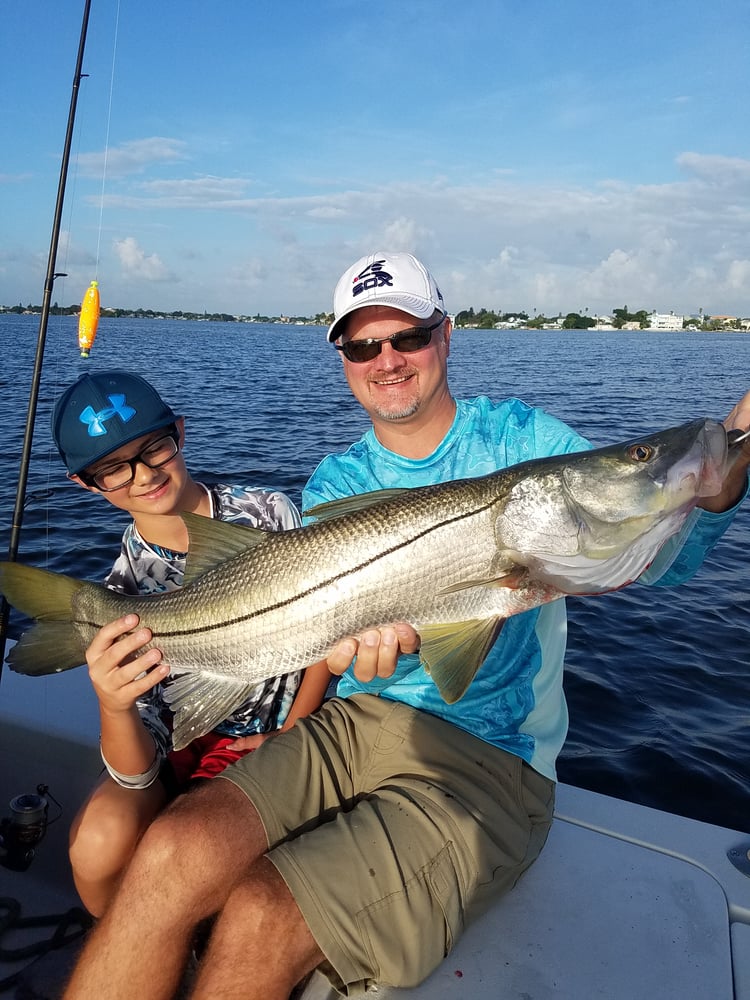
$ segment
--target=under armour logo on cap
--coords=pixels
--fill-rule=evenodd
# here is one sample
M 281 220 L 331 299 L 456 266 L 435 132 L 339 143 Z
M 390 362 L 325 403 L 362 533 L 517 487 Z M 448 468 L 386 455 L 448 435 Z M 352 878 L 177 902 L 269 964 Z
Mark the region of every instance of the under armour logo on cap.
M 91 405 L 86 406 L 79 416 L 79 420 L 86 425 L 88 435 L 94 437 L 104 435 L 108 432 L 104 422 L 117 414 L 123 422 L 127 422 L 135 416 L 136 410 L 126 403 L 126 398 L 124 394 L 114 394 L 107 397 L 112 405 L 96 412 Z

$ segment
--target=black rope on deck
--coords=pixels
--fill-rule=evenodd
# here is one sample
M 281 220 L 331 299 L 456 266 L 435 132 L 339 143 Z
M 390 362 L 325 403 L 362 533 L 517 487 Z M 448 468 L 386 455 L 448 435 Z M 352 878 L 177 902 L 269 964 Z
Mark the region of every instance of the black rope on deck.
M 32 959 L 26 966 L 0 981 L 0 992 L 4 992 L 19 981 L 36 960 L 52 951 L 65 946 L 79 939 L 93 926 L 93 919 L 87 911 L 80 907 L 74 906 L 63 913 L 31 917 L 22 917 L 20 903 L 12 897 L 0 897 L 0 962 L 11 962 Z M 54 931 L 50 936 L 23 946 L 12 948 L 2 946 L 2 939 L 5 933 L 52 927 Z

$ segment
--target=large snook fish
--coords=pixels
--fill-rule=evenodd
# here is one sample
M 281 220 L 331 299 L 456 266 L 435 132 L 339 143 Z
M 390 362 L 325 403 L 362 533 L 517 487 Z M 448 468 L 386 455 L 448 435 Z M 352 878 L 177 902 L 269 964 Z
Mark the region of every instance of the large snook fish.
M 615 590 L 640 576 L 666 538 L 678 531 L 699 498 L 716 494 L 733 457 L 723 425 L 703 419 L 623 444 L 526 462 L 486 476 L 415 489 L 366 494 L 315 507 L 316 523 L 279 534 L 235 526 L 186 514 L 191 546 L 183 589 L 151 597 L 127 597 L 97 585 L 15 563 L 0 564 L 0 589 L 10 604 L 38 621 L 9 652 L 12 669 L 37 676 L 82 664 L 85 650 L 101 626 L 130 611 L 149 627 L 175 679 L 165 689 L 175 713 L 174 743 L 178 748 L 222 721 L 265 678 L 307 666 L 326 655 L 340 637 L 401 620 L 412 622 L 421 635 L 421 658 L 447 703 L 462 697 L 507 617 L 568 594 L 592 594 Z

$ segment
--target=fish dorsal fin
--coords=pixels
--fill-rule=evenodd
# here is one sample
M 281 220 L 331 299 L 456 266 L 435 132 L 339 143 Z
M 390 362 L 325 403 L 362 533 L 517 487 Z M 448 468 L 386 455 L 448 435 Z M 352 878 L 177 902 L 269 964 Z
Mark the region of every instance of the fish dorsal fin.
M 495 617 L 483 620 L 473 620 L 457 623 L 420 626 L 421 643 L 420 657 L 446 704 L 453 704 L 463 696 L 497 638 L 505 619 Z
M 180 750 L 199 737 L 209 732 L 226 719 L 249 698 L 257 684 L 206 672 L 177 674 L 163 688 L 164 699 L 175 714 L 172 737 L 174 749 Z
M 316 505 L 304 511 L 304 516 L 314 517 L 319 522 L 343 515 L 357 512 L 409 491 L 405 488 L 394 488 L 363 493 L 337 499 Z
M 226 522 L 190 513 L 184 512 L 182 516 L 189 533 L 189 547 L 183 585 L 191 583 L 208 571 L 214 569 L 226 560 L 246 552 L 265 541 L 268 533 L 260 529 Z

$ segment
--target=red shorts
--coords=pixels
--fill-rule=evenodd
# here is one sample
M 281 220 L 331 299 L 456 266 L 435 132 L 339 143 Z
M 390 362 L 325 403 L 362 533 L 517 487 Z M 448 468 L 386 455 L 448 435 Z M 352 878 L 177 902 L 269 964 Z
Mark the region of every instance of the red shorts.
M 222 772 L 228 765 L 246 755 L 250 750 L 233 750 L 228 748 L 237 738 L 214 732 L 210 732 L 192 741 L 189 745 L 178 751 L 174 750 L 170 751 L 167 757 L 178 790 L 184 790 L 193 780 L 201 778 L 211 778 Z

